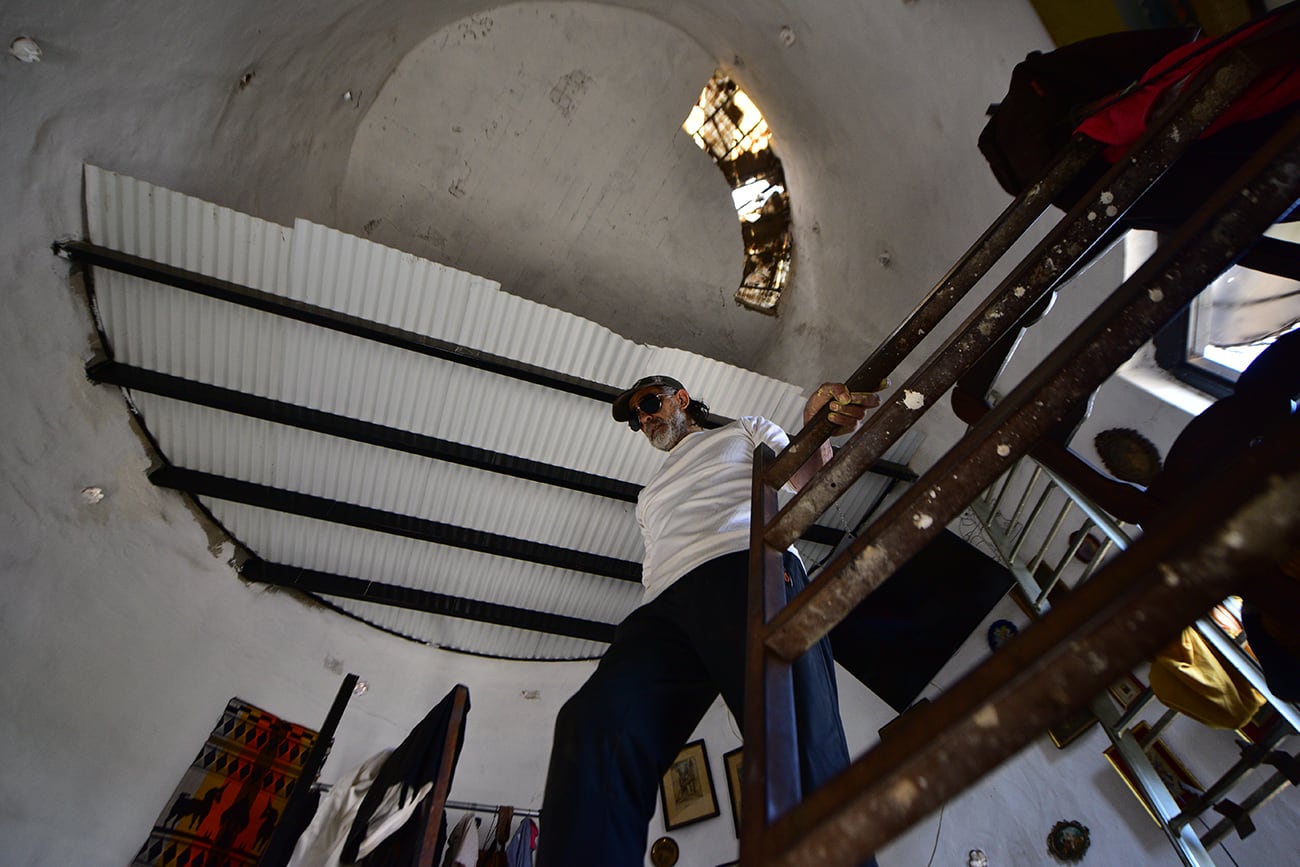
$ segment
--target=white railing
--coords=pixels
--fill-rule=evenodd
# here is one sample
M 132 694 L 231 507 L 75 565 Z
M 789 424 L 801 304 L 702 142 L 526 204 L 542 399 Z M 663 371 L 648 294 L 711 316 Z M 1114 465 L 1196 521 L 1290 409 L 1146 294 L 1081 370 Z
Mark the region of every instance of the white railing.
M 1240 740 L 1241 758 L 1186 808 L 1181 807 L 1152 762 L 1151 751 L 1159 734 L 1178 713 L 1168 709 L 1143 732 L 1140 740 L 1134 733 L 1135 720 L 1156 700 L 1149 687 L 1122 709 L 1107 691 L 1095 697 L 1089 705 L 1130 773 L 1131 787 L 1169 839 L 1183 863 L 1192 867 L 1214 867 L 1208 851 L 1234 829 L 1245 835 L 1253 828 L 1248 815 L 1291 783 L 1284 764 L 1297 759 L 1276 749 L 1282 740 L 1300 731 L 1300 709 L 1271 695 L 1256 662 L 1214 622 L 1204 618 L 1193 625 L 1219 653 L 1224 663 L 1240 672 L 1258 690 L 1280 719 L 1270 732 L 1252 745 Z M 1067 592 L 1089 578 L 1107 559 L 1125 550 L 1140 531 L 1111 517 L 1064 479 L 1030 457 L 1024 457 L 972 504 L 971 510 L 1001 560 L 1014 574 L 1022 601 L 1032 615 L 1045 613 L 1055 592 Z M 1225 797 L 1266 761 L 1279 766 L 1236 804 Z M 1209 812 L 1209 830 L 1198 837 L 1190 822 Z M 1213 811 L 1217 805 L 1229 813 L 1222 820 Z

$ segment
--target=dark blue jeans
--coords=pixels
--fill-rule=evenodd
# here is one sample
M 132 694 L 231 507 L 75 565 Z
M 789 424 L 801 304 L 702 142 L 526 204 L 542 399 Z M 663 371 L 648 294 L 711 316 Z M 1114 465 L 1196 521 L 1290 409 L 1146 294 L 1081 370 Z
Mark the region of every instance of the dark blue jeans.
M 628 615 L 592 676 L 561 709 L 557 721 L 541 815 L 537 867 L 639 867 L 643 864 L 649 824 L 654 813 L 660 779 L 719 693 L 743 728 L 743 705 L 748 552 L 739 552 L 710 561 L 684 576 L 651 602 Z M 794 664 L 794 685 L 802 787 L 808 793 L 847 766 L 849 758 L 841 721 L 829 642 L 824 640 Z M 786 554 L 787 598 L 804 587 L 807 577 L 796 557 Z

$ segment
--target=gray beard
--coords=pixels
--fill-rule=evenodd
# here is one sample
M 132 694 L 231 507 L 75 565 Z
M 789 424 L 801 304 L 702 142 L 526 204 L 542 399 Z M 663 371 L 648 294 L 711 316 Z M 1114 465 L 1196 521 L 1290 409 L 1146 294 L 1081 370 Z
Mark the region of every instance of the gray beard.
M 647 435 L 651 444 L 656 448 L 665 451 L 671 451 L 687 434 L 687 420 L 684 413 L 679 411 L 666 419 L 662 425 L 655 428 L 652 433 L 647 430 Z

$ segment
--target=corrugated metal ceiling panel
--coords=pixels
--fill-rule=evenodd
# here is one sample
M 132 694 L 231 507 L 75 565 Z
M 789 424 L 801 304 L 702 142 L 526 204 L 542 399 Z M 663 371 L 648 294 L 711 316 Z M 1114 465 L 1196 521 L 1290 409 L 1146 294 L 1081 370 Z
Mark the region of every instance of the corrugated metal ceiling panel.
M 507 294 L 497 284 L 302 220 L 290 230 L 88 165 L 85 198 L 93 243 L 584 380 L 620 387 L 651 371 L 676 375 L 723 416 L 759 411 L 793 430 L 799 425 L 803 399 L 797 387 L 679 350 L 637 345 L 589 321 Z M 650 478 L 663 456 L 610 417 L 607 403 L 119 274 L 97 268 L 93 283 L 99 321 L 116 362 L 495 452 L 639 484 Z M 642 558 L 632 504 L 351 441 L 134 391 L 132 401 L 172 465 L 388 512 L 630 561 Z M 321 521 L 205 496 L 202 502 L 234 537 L 266 562 L 614 624 L 640 601 L 639 584 Z M 571 658 L 599 655 L 600 643 L 332 597 L 330 603 L 379 627 L 434 644 L 495 656 Z M 865 484 L 857 500 L 867 504 L 878 494 L 879 479 Z
M 264 291 L 282 292 L 288 281 L 290 229 L 191 197 L 87 164 L 83 173 L 89 241 L 115 250 Z
M 258 555 L 269 562 L 494 603 L 614 624 L 640 602 L 641 590 L 639 584 L 502 557 L 378 533 L 204 496 L 202 501 L 216 519 Z
M 104 269 L 94 271 L 95 299 L 108 350 L 118 362 L 258 396 L 280 398 L 287 354 L 295 336 L 305 336 L 307 326 L 264 313 Z
M 167 456 L 174 465 L 375 509 L 635 561 L 641 560 L 641 540 L 633 518 L 633 504 L 325 435 L 136 392 L 133 399 L 154 436 L 169 444 Z
M 98 307 L 109 345 L 117 361 L 192 380 L 521 457 L 636 482 L 647 480 L 662 458 L 623 426 L 611 422 L 607 405 L 581 397 L 234 305 L 101 269 L 95 277 Z

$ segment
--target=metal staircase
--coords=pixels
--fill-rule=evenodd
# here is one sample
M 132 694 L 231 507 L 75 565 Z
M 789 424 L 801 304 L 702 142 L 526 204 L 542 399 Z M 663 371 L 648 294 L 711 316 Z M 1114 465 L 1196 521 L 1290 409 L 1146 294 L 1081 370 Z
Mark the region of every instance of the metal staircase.
M 1273 27 L 1221 58 L 1189 84 L 1130 149 L 1027 255 L 921 367 L 881 405 L 816 478 L 778 512 L 774 493 L 827 437 L 831 427 L 824 413 L 806 426 L 779 457 L 762 448 L 756 455 L 745 736 L 744 803 L 741 838 L 743 865 L 853 865 L 984 775 L 1157 651 L 1220 600 L 1248 586 L 1254 596 L 1297 609 L 1300 589 L 1295 580 L 1269 578 L 1300 544 L 1300 416 L 1207 471 L 1192 497 L 1150 523 L 1141 538 L 1089 574 L 1024 633 L 927 706 L 915 709 L 897 731 L 816 792 L 799 791 L 790 664 L 978 498 L 987 496 L 1018 459 L 1058 447 L 1052 433 L 1110 374 L 1300 200 L 1300 117 L 1295 114 L 1223 183 L 1204 191 L 1203 204 L 1165 235 L 1157 251 L 1008 395 L 982 412 L 969 431 L 788 605 L 783 605 L 780 554 L 904 432 L 1022 325 L 1074 270 L 1123 227 L 1125 215 L 1206 128 L 1264 72 L 1292 59 L 1300 36 L 1300 9 L 1279 14 Z M 1008 249 L 1099 148 L 1080 137 L 1074 140 L 1041 182 L 1019 196 L 898 328 L 846 382 L 864 391 L 884 380 Z M 1167 824 L 1175 842 L 1192 831 Z M 1036 585 L 1035 598 L 1044 603 L 1051 589 Z

